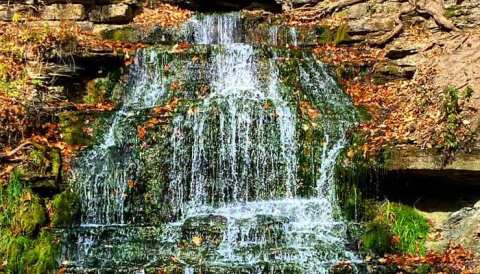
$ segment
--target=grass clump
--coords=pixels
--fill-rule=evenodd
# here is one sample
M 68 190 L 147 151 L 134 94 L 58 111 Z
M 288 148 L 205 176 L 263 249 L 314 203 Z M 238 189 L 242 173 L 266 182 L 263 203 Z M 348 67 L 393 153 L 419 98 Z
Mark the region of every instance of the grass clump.
M 367 227 L 362 239 L 363 246 L 364 250 L 372 252 L 376 254 L 383 254 L 391 251 L 392 248 L 391 243 L 392 236 L 390 228 L 387 224 L 381 222 L 373 221 L 367 225 Z
M 417 254 L 424 255 L 426 250 L 425 243 L 429 230 L 429 225 L 427 219 L 421 215 L 414 209 L 408 206 L 387 201 L 377 206 L 375 218 L 368 225 L 363 237 L 362 236 L 364 250 L 374 253 L 381 254 L 391 251 L 394 251 L 406 254 Z M 385 240 L 388 236 L 388 242 Z

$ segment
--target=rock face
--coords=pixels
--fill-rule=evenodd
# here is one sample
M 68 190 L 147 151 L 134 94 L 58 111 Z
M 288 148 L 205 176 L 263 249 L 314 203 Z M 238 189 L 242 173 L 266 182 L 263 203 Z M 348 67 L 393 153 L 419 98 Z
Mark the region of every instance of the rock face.
M 475 206 L 462 208 L 461 210 L 451 213 L 446 221 L 440 227 L 441 232 L 440 234 L 440 238 L 435 244 L 437 248 L 441 249 L 447 247 L 450 242 L 461 245 L 473 251 L 478 254 L 480 251 L 480 201 L 473 205 Z
M 126 23 L 130 22 L 133 18 L 134 12 L 131 6 L 124 4 L 114 4 L 110 5 L 106 5 L 94 7 L 90 13 L 89 20 L 95 23 Z
M 47 6 L 42 13 L 41 17 L 45 20 L 71 20 L 80 21 L 86 19 L 86 11 L 84 6 L 80 4 L 52 4 L 54 5 Z
M 125 24 L 131 22 L 139 5 L 138 0 L 105 0 L 101 1 L 81 0 L 65 1 L 67 0 L 52 0 L 43 2 L 44 5 L 40 5 L 33 1 L 18 1 L 14 4 L 2 1 L 0 1 L 0 21 L 13 21 L 16 14 L 21 18 L 25 15 L 32 14 L 36 15 L 39 14 L 41 20 L 50 21 L 58 21 L 62 20 L 75 21 L 89 21 L 94 23 L 109 24 Z

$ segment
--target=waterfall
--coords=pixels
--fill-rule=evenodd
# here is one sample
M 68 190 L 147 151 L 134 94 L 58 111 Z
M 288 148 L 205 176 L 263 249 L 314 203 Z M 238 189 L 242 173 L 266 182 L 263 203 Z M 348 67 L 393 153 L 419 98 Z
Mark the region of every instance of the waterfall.
M 123 103 L 118 111 L 114 113 L 111 123 L 101 141 L 91 149 L 82 154 L 76 162 L 72 178 L 73 183 L 79 191 L 79 195 L 82 199 L 82 225 L 101 225 L 124 224 L 125 199 L 128 182 L 135 172 L 138 164 L 132 152 L 132 145 L 137 142 L 134 128 L 129 124 L 136 111 L 154 106 L 165 94 L 165 82 L 162 76 L 162 67 L 165 62 L 153 51 L 145 51 L 137 56 L 131 71 L 131 76 L 129 86 L 131 91 L 123 97 Z
M 320 63 L 308 52 L 300 54 L 280 53 L 270 48 L 266 49 L 242 42 L 243 25 L 238 13 L 222 15 L 203 15 L 193 18 L 186 26 L 193 34 L 194 47 L 189 51 L 178 55 L 155 48 L 141 50 L 136 57 L 121 105 L 110 119 L 102 139 L 80 156 L 76 163 L 72 181 L 81 197 L 83 230 L 79 232 L 75 256 L 78 266 L 91 265 L 116 268 L 124 264 L 142 271 L 144 267 L 163 263 L 173 256 L 182 264 L 184 273 L 198 273 L 208 269 L 236 269 L 242 273 L 289 273 L 293 270 L 308 274 L 326 273 L 337 260 L 354 258 L 345 248 L 346 226 L 340 216 L 335 195 L 334 170 L 337 159 L 347 142 L 347 132 L 354 124 L 353 106 L 330 75 L 326 66 Z M 175 112 L 165 128 L 169 133 L 161 150 L 169 150 L 167 158 L 149 157 L 149 162 L 141 156 L 154 150 L 155 145 L 138 139 L 136 129 L 154 109 L 173 97 L 180 98 L 184 105 Z M 139 180 L 150 193 L 142 193 L 143 197 L 155 197 L 160 208 L 168 213 L 168 218 L 154 234 L 145 233 L 151 223 L 137 223 L 138 215 L 147 212 L 143 203 L 133 204 L 128 184 L 133 180 Z M 200 225 L 193 230 L 188 226 L 205 223 L 217 232 L 220 239 L 206 246 L 200 259 L 193 259 L 184 246 L 190 244 L 189 237 L 205 237 L 206 242 L 209 237 Z M 308 101 L 317 108 L 319 118 L 314 121 L 302 114 L 299 101 Z M 156 173 L 169 181 L 164 184 L 156 177 L 150 181 L 141 177 L 145 172 Z M 297 31 L 293 27 L 289 31 L 293 45 L 298 46 Z M 268 42 L 276 44 L 277 30 L 273 28 Z M 292 86 L 287 78 L 296 75 L 299 83 Z M 100 237 L 106 230 L 116 236 L 104 239 Z M 152 237 L 155 244 L 146 245 L 145 235 Z M 160 191 L 148 184 L 163 184 Z M 285 62 L 299 59 L 289 68 Z M 302 139 L 308 134 L 316 134 L 307 141 Z M 311 175 L 307 179 L 298 175 L 306 172 Z M 118 239 L 118 251 L 111 242 Z M 133 253 L 123 253 L 132 249 L 140 251 Z M 207 92 L 197 93 L 199 86 Z M 200 55 L 206 58 L 198 62 Z M 105 228 L 113 225 L 118 228 Z

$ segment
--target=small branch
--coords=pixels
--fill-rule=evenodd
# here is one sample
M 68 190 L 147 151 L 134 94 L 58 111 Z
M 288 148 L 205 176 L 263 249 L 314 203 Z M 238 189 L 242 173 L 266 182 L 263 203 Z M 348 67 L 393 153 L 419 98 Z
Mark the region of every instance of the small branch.
M 34 144 L 30 141 L 25 141 L 14 149 L 8 152 L 2 153 L 0 153 L 0 159 L 7 158 L 9 158 L 13 156 L 19 151 L 26 147 L 27 146 L 32 145 Z

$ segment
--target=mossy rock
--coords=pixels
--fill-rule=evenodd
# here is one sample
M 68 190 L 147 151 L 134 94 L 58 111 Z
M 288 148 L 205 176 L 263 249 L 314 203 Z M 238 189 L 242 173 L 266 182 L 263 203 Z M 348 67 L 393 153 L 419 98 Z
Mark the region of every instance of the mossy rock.
M 38 197 L 31 193 L 32 192 L 28 190 L 23 193 L 21 198 L 21 202 L 16 209 L 12 220 L 11 227 L 12 231 L 17 234 L 30 235 L 34 234 L 41 226 L 45 224 L 47 220 L 45 208 L 41 205 Z
M 141 39 L 141 35 L 139 30 L 134 28 L 135 27 L 127 26 L 126 27 L 122 27 L 118 28 L 108 29 L 101 32 L 102 39 L 106 39 L 118 41 L 133 42 L 131 43 L 139 42 Z
M 55 273 L 57 267 L 57 263 L 56 259 L 59 253 L 58 246 L 55 239 L 49 232 L 43 231 L 39 236 L 33 243 L 31 248 L 26 252 L 25 252 L 23 261 L 24 261 L 27 271 L 25 272 L 33 274 Z
M 95 139 L 97 133 L 101 131 L 103 123 L 105 122 L 105 118 L 111 114 L 109 112 L 87 111 L 84 112 L 80 111 L 76 111 L 74 112 L 64 112 L 59 114 L 60 122 L 60 129 L 63 141 L 71 145 L 75 145 L 86 146 L 91 144 Z
M 70 191 L 66 191 L 62 193 L 54 196 L 51 206 L 53 212 L 51 220 L 51 225 L 54 227 L 65 227 L 69 226 L 76 221 L 79 215 L 80 211 L 79 199 L 75 193 Z

